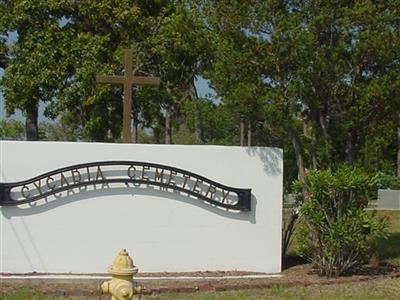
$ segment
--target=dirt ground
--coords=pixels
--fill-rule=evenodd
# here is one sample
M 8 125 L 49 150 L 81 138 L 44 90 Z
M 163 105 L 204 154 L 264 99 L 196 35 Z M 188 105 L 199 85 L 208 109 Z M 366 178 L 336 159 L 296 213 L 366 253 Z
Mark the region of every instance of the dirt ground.
M 321 285 L 343 284 L 366 281 L 385 278 L 400 278 L 400 267 L 388 265 L 375 265 L 367 266 L 363 269 L 359 271 L 357 275 L 346 276 L 334 279 L 330 279 L 318 276 L 309 264 L 293 259 L 282 273 L 283 276 L 279 278 L 245 279 L 223 279 L 222 276 L 250 275 L 260 274 L 262 273 L 236 272 L 238 271 L 227 272 L 205 272 L 183 273 L 149 273 L 138 274 L 134 281 L 145 288 L 144 294 L 151 295 L 156 295 L 164 293 L 188 293 L 200 291 L 219 291 L 242 290 L 257 288 L 268 288 L 278 286 L 287 287 L 298 286 Z M 99 284 L 105 280 L 98 279 L 94 280 L 84 279 L 46 279 L 8 279 L 5 275 L 1 280 L 0 289 L 1 293 L 6 294 L 19 289 L 28 288 L 33 291 L 53 296 L 95 296 L 100 295 Z M 141 277 L 154 277 L 158 276 L 191 276 L 198 277 L 198 279 L 183 280 L 167 279 L 151 279 L 141 280 Z M 210 279 L 200 279 L 205 276 L 216 278 Z

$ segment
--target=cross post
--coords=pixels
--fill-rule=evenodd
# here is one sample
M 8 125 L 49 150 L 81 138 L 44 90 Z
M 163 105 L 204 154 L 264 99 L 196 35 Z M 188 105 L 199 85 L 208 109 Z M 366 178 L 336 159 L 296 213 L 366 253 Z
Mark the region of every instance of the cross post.
M 123 143 L 132 143 L 131 134 L 131 123 L 132 101 L 132 89 L 133 85 L 160 85 L 160 78 L 154 77 L 134 76 L 133 72 L 132 57 L 132 49 L 125 49 L 124 62 L 124 67 L 125 69 L 124 76 L 112 75 L 96 75 L 96 83 L 105 83 L 117 85 L 118 84 L 123 84 Z

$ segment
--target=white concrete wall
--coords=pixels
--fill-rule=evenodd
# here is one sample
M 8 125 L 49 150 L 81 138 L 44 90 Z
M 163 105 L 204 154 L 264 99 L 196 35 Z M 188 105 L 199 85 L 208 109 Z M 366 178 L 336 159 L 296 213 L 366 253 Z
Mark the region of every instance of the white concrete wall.
M 252 210 L 248 212 L 234 212 L 211 206 L 200 200 L 173 192 L 165 192 L 155 188 L 122 187 L 115 189 L 102 189 L 66 195 L 46 203 L 43 199 L 33 206 L 26 204 L 15 207 L 1 207 L 1 272 L 20 273 L 36 271 L 41 272 L 104 273 L 121 247 L 127 249 L 141 272 L 216 270 L 235 270 L 258 271 L 273 273 L 281 271 L 282 171 L 282 151 L 276 148 L 204 146 L 108 144 L 96 143 L 37 142 L 2 142 L 1 147 L 0 182 L 10 182 L 24 180 L 59 168 L 81 163 L 104 160 L 128 160 L 152 162 L 182 168 L 229 186 L 252 189 Z

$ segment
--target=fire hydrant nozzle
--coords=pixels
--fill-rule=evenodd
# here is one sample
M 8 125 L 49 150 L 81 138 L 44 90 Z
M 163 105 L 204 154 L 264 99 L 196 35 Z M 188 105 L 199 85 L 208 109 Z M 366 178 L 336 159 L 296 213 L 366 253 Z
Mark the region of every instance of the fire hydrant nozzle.
M 137 273 L 138 271 L 137 267 L 135 267 L 132 259 L 129 255 L 127 251 L 124 249 L 119 252 L 119 253 L 110 267 L 108 271 L 112 276 L 112 280 L 101 283 L 101 289 L 102 293 L 107 293 L 111 294 L 111 300 L 131 300 L 135 294 L 140 294 L 142 289 L 141 287 L 135 287 L 133 281 L 133 275 Z

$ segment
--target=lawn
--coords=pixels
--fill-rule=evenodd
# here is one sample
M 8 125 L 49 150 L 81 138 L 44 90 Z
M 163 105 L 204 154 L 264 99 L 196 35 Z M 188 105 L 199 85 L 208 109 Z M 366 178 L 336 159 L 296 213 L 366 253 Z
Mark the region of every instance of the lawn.
M 212 300 L 245 299 L 249 300 L 266 299 L 330 299 L 334 300 L 345 299 L 358 299 L 362 300 L 375 299 L 399 299 L 400 291 L 400 279 L 384 279 L 366 283 L 320 286 L 296 287 L 285 288 L 277 286 L 269 289 L 249 290 L 227 292 L 207 293 L 181 294 L 162 294 L 154 298 L 145 298 L 143 299 L 177 300 L 181 299 L 194 300 Z
M 378 246 L 378 259 L 382 260 L 391 264 L 398 265 L 400 266 L 400 212 L 396 211 L 379 211 L 377 214 L 386 218 L 389 225 L 389 235 L 387 239 L 383 239 L 379 241 Z
M 258 289 L 224 292 L 211 292 L 213 293 L 203 292 L 191 293 L 161 294 L 157 296 L 142 296 L 142 300 L 158 299 L 161 300 L 178 300 L 182 299 L 193 300 L 212 300 L 245 299 L 249 300 L 268 299 L 330 299 L 334 300 L 347 299 L 361 299 L 359 300 L 378 299 L 382 300 L 389 299 L 399 299 L 400 291 L 400 278 L 395 279 L 379 279 L 367 282 L 347 284 L 321 286 L 293 287 L 287 287 L 285 288 L 277 286 L 267 289 Z M 45 296 L 41 294 L 31 292 L 25 289 L 10 294 L 4 295 L 0 299 L 7 300 L 21 300 L 25 299 L 36 300 L 41 300 L 60 299 L 60 298 Z M 75 297 L 63 298 L 74 300 L 99 300 L 97 295 L 92 297 Z M 103 295 L 101 299 L 109 299 L 109 296 Z

